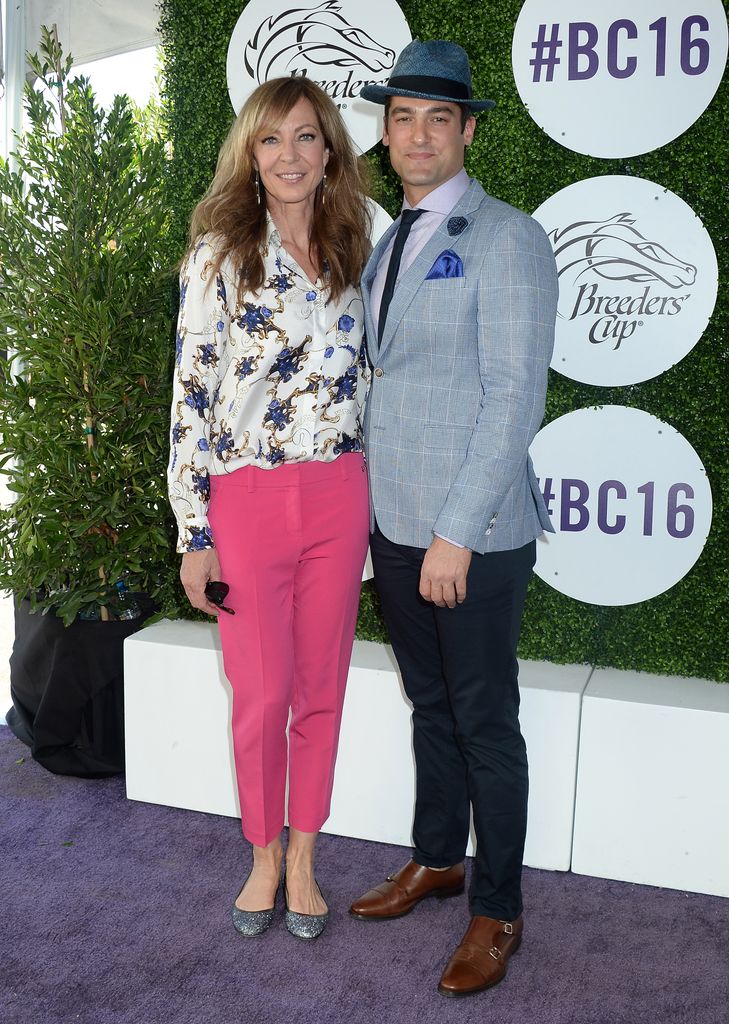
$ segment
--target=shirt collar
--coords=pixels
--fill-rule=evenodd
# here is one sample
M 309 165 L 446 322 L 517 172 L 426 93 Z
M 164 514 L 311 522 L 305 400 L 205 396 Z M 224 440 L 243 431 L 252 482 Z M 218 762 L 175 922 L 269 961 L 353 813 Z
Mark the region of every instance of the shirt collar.
M 467 173 L 463 167 L 455 176 L 440 185 L 426 196 L 414 208 L 404 199 L 403 209 L 420 209 L 445 216 L 452 210 L 468 189 L 470 181 Z
M 267 220 L 266 231 L 266 247 L 268 248 L 272 246 L 275 248 L 281 247 L 281 237 L 268 211 L 267 211 L 266 216 Z

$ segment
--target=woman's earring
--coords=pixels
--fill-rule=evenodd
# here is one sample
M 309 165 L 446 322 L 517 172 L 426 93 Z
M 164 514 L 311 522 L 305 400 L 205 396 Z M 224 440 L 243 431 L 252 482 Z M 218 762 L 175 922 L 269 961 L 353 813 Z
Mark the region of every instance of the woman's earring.
M 325 203 L 326 182 L 327 178 L 326 174 L 324 172 L 321 184 L 322 186 L 322 205 L 326 204 Z
M 260 204 L 260 196 L 259 173 L 256 168 L 254 181 L 255 187 L 255 191 L 257 204 L 261 205 Z

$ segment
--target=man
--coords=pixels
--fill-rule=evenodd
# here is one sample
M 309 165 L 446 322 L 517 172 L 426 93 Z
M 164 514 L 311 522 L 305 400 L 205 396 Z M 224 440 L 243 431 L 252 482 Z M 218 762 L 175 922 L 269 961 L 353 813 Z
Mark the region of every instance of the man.
M 386 106 L 383 141 L 404 187 L 403 214 L 376 246 L 362 279 L 368 343 L 374 369 L 365 425 L 372 505 L 371 550 L 384 616 L 412 708 L 417 781 L 412 861 L 352 904 L 351 913 L 358 918 L 384 920 L 408 914 L 423 897 L 460 895 L 464 887 L 464 860 L 472 806 L 477 848 L 470 891 L 471 924 L 440 979 L 439 992 L 452 996 L 472 994 L 500 981 L 522 935 L 521 869 L 526 822 L 527 758 L 519 726 L 516 648 L 526 590 L 535 559 L 535 537 L 551 527 L 527 451 L 542 419 L 556 313 L 557 281 L 552 249 L 541 227 L 527 215 L 491 197 L 463 169 L 465 149 L 472 142 L 476 125 L 472 112 L 490 108 L 493 101 L 472 99 L 468 55 L 454 43 L 412 41 L 400 55 L 387 86 L 367 86 L 361 96 Z

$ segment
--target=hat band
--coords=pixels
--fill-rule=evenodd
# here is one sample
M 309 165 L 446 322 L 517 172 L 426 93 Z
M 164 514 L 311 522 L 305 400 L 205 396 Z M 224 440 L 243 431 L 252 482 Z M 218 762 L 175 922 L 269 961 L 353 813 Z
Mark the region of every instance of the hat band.
M 406 75 L 390 77 L 387 84 L 388 89 L 402 89 L 409 92 L 424 92 L 439 96 L 447 96 L 456 100 L 469 100 L 471 96 L 470 89 L 464 84 L 455 80 L 430 76 Z

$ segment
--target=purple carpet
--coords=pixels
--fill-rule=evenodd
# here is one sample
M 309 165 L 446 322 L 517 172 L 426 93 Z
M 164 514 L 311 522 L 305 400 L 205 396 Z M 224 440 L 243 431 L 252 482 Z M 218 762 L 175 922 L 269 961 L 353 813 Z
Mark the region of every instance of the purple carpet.
M 320 839 L 319 879 L 333 911 L 328 929 L 319 941 L 307 946 L 285 932 L 281 909 L 271 929 L 262 938 L 243 940 L 231 927 L 229 909 L 249 867 L 237 821 L 126 801 L 123 779 L 88 781 L 51 775 L 27 757 L 27 748 L 0 726 L 0 753 L 2 922 L 0 936 L 0 1019 L 6 1024 L 323 1024 L 472 1024 L 721 1024 L 729 1014 L 729 902 L 718 898 L 536 870 L 525 871 L 526 937 L 502 985 L 466 1000 L 445 1000 L 435 990 L 439 974 L 467 924 L 466 900 L 428 901 L 405 918 L 381 924 L 354 921 L 346 913 L 349 900 L 408 859 L 403 849 L 325 835 Z

